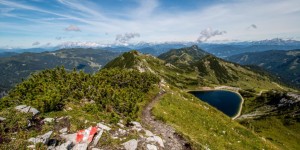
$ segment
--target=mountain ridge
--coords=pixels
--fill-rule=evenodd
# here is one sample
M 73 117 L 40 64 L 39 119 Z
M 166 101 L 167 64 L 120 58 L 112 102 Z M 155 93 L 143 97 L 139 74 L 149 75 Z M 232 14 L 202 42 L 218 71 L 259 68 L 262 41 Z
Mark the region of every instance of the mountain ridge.
M 279 77 L 285 82 L 289 83 L 289 84 L 299 88 L 300 84 L 300 77 L 299 79 L 300 73 L 300 49 L 295 49 L 297 50 L 287 50 L 289 51 L 281 50 L 273 50 L 262 52 L 245 53 L 228 57 L 227 60 L 238 63 L 244 65 L 255 65 L 260 67 L 272 74 L 274 74 Z

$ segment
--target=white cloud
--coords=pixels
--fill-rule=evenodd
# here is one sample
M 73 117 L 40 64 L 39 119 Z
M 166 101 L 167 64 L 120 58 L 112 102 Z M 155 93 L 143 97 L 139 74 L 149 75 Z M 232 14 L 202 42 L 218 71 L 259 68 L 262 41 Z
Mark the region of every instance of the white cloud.
M 224 31 L 214 30 L 210 28 L 208 28 L 206 29 L 201 31 L 200 34 L 200 35 L 197 40 L 199 42 L 205 42 L 209 39 L 215 36 L 226 34 L 228 32 Z
M 249 29 L 257 29 L 258 28 L 257 25 L 253 24 L 252 24 L 248 27 L 246 28 Z
M 1 8 L 0 11 L 1 14 L 6 14 L 15 10 L 14 8 Z
M 123 34 L 124 35 L 120 34 L 116 35 L 115 41 L 119 42 L 120 43 L 127 43 L 132 39 L 138 37 L 140 37 L 140 34 L 138 33 L 127 33 Z
M 37 41 L 33 43 L 32 42 L 32 46 L 35 46 L 40 44 L 41 43 Z
M 71 25 L 69 26 L 66 28 L 65 27 L 65 31 L 74 31 L 78 32 L 82 30 L 78 27 L 74 25 Z

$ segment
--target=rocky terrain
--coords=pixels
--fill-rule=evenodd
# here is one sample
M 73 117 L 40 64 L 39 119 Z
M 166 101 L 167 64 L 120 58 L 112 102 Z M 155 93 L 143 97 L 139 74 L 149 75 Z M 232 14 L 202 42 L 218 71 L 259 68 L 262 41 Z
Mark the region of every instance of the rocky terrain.
M 140 149 L 154 150 L 165 149 L 169 149 L 171 145 L 165 145 L 166 141 L 161 138 L 160 135 L 154 134 L 149 130 L 145 128 L 138 122 L 133 121 L 125 125 L 121 119 L 117 125 L 105 124 L 101 122 L 94 122 L 95 126 L 91 126 L 85 129 L 80 130 L 74 133 L 70 131 L 70 121 L 69 123 L 70 116 L 65 116 L 57 118 L 40 118 L 38 110 L 32 107 L 24 105 L 15 106 L 15 110 L 21 113 L 28 113 L 32 118 L 28 120 L 27 129 L 35 124 L 39 124 L 40 126 L 49 125 L 53 125 L 55 126 L 54 130 L 45 131 L 44 133 L 35 137 L 32 137 L 27 140 L 29 145 L 26 147 L 29 149 L 35 149 L 46 148 L 49 150 L 95 150 L 104 149 L 102 150 L 119 149 L 131 150 Z M 5 122 L 11 118 L 6 118 L 0 117 L 1 124 Z M 119 144 L 104 144 L 109 140 L 117 142 Z M 15 140 L 16 138 L 12 137 L 8 140 Z M 178 147 L 173 147 L 173 149 L 178 149 Z M 17 131 L 15 134 L 18 135 Z

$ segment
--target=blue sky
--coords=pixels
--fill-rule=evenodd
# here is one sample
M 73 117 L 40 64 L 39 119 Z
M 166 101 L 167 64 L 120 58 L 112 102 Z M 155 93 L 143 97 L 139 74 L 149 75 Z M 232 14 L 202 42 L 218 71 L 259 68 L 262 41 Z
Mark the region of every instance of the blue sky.
M 296 40 L 300 40 L 300 0 L 93 0 L 0 0 L 0 47 L 37 47 L 54 46 L 62 43 L 71 42 L 85 42 L 103 44 L 110 44 L 119 43 L 123 44 L 141 42 L 188 41 L 217 42 L 259 40 L 275 38 L 291 38 Z

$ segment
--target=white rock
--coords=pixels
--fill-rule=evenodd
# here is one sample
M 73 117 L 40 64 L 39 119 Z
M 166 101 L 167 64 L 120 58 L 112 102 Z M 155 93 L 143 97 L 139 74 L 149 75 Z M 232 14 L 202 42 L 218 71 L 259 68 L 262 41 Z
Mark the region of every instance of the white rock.
M 131 122 L 135 127 L 139 128 L 142 128 L 141 124 L 138 122 L 133 121 Z
M 104 130 L 102 129 L 100 129 L 100 130 L 94 138 L 93 143 L 93 144 L 91 145 L 96 146 L 102 135 Z
M 139 122 L 132 121 L 131 123 L 133 124 L 133 128 L 131 129 L 138 131 L 138 132 L 142 130 L 143 128 Z
M 76 144 L 72 150 L 87 150 L 88 144 L 89 143 L 78 143 L 80 144 Z
M 162 139 L 158 136 L 151 136 L 153 137 L 148 137 L 146 140 L 149 142 L 156 142 L 162 147 L 164 147 L 164 144 Z
M 122 135 L 126 134 L 126 130 L 120 129 L 119 127 L 118 132 Z
M 146 135 L 146 136 L 151 137 L 149 136 L 154 136 L 154 135 L 151 131 L 147 130 L 144 130 Z
M 68 118 L 69 119 L 73 117 L 69 116 L 64 116 L 59 118 L 58 119 L 57 117 L 56 122 L 60 122 L 61 120 L 66 119 Z
M 90 150 L 101 150 L 98 148 L 93 148 Z
M 74 143 L 76 143 L 76 141 L 77 133 L 73 133 L 75 134 L 62 134 L 59 136 L 67 141 L 70 141 Z
M 0 121 L 2 121 L 6 120 L 6 118 L 0 117 Z
M 54 118 L 46 118 L 42 120 L 44 121 L 42 122 L 46 122 L 50 123 L 54 121 Z
M 19 111 L 20 111 L 24 109 L 24 108 L 28 106 L 26 105 L 19 105 L 14 108 Z
M 100 128 L 108 131 L 112 129 L 111 128 L 101 123 L 98 123 L 97 126 L 98 127 Z
M 46 133 L 47 134 L 37 136 L 36 138 L 31 138 L 27 141 L 32 142 L 35 144 L 40 143 L 40 142 L 44 144 L 48 144 L 46 143 L 48 142 L 50 137 L 53 132 L 54 131 L 50 131 Z
M 62 128 L 61 130 L 58 131 L 61 133 L 66 133 L 68 130 L 68 128 L 64 127 L 66 128 Z
M 116 136 L 111 136 L 112 139 L 118 139 L 118 137 Z
M 31 145 L 27 146 L 27 148 L 31 149 L 35 149 L 35 145 Z
M 134 139 L 130 140 L 122 144 L 126 150 L 136 150 L 137 149 L 138 141 Z
M 146 148 L 147 146 L 147 150 L 157 150 L 157 147 L 156 146 L 151 144 L 147 144 Z
M 33 116 L 37 115 L 39 112 L 38 110 L 30 106 L 24 105 L 18 105 L 20 106 L 16 106 L 15 109 L 21 112 L 26 113 L 30 112 L 33 113 Z
M 71 150 L 74 145 L 73 142 L 69 141 L 66 142 L 54 148 L 54 150 Z
M 121 123 L 120 122 L 116 124 L 122 128 L 126 127 Z

